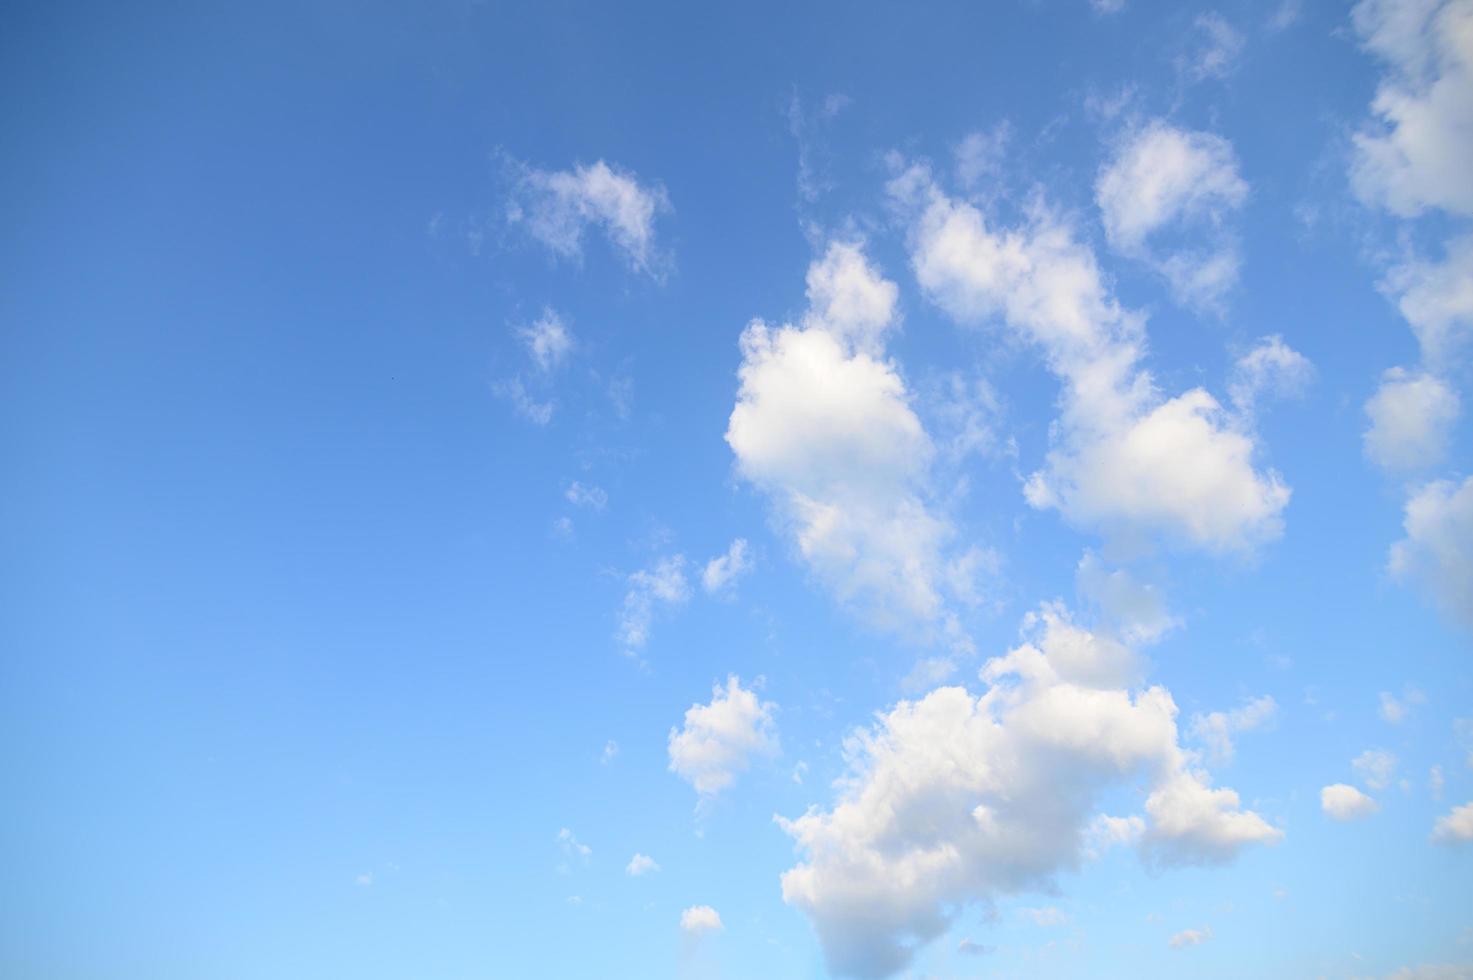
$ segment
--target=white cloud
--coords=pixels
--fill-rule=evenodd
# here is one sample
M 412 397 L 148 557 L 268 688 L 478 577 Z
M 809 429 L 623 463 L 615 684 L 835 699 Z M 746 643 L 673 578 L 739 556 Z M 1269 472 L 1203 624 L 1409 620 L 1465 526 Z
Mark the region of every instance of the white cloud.
M 634 655 L 647 644 L 654 617 L 658 608 L 679 606 L 690 598 L 690 587 L 686 577 L 684 556 L 678 554 L 660 559 L 653 567 L 637 571 L 629 575 L 627 581 L 628 588 L 619 615 L 617 636 L 627 653 Z
M 374 875 L 370 872 L 365 872 L 355 876 L 354 884 L 359 887 L 371 887 L 374 883 Z
M 1277 714 L 1278 705 L 1272 696 L 1264 695 L 1246 701 L 1239 707 L 1228 712 L 1214 712 L 1194 715 L 1191 724 L 1191 734 L 1206 745 L 1210 759 L 1219 764 L 1231 761 L 1234 755 L 1233 736 L 1238 733 L 1256 730 L 1270 724 Z
M 1190 57 L 1178 63 L 1188 77 L 1195 81 L 1201 81 L 1212 78 L 1224 78 L 1234 70 L 1241 55 L 1245 42 L 1244 36 L 1214 10 L 1198 15 L 1193 24 L 1199 45 Z
M 1137 844 L 1146 832 L 1145 820 L 1139 816 L 1117 817 L 1101 813 L 1095 816 L 1086 828 L 1085 835 L 1084 856 L 1091 858 L 1098 858 L 1109 850 L 1119 846 L 1129 846 Z
M 1364 784 L 1373 789 L 1383 789 L 1390 784 L 1397 765 L 1397 757 L 1385 749 L 1369 749 L 1364 751 L 1352 761 L 1352 766 Z
M 1371 422 L 1363 437 L 1364 452 L 1372 462 L 1384 468 L 1407 470 L 1438 465 L 1445 457 L 1452 426 L 1460 413 L 1460 400 L 1455 391 L 1444 381 L 1430 374 L 1409 372 L 1401 368 L 1392 368 L 1385 372 L 1377 391 L 1364 407 Z
M 955 163 L 958 182 L 964 187 L 981 189 L 985 194 L 986 188 L 979 185 L 995 183 L 1001 175 L 1004 153 L 1011 139 L 1011 126 L 1005 119 L 988 132 L 974 132 L 966 136 L 955 148 Z
M 1146 343 L 1139 316 L 1123 311 L 1106 289 L 1093 253 L 1075 239 L 1072 229 L 1057 216 L 1037 209 L 1022 228 L 993 232 L 976 206 L 945 196 L 922 165 L 913 165 L 890 183 L 892 198 L 911 217 L 910 242 L 915 273 L 926 295 L 961 323 L 980 324 L 1000 317 L 1019 339 L 1041 348 L 1048 366 L 1063 382 L 1062 412 L 1045 467 L 1029 477 L 1024 493 L 1033 507 L 1058 509 L 1070 522 L 1127 537 L 1157 532 L 1175 540 L 1216 552 L 1246 551 L 1279 535 L 1290 492 L 1274 472 L 1259 474 L 1252 465 L 1256 447 L 1251 430 L 1200 387 L 1166 399 L 1139 363 Z
M 769 493 L 778 519 L 813 574 L 843 602 L 882 626 L 938 625 L 956 640 L 960 631 L 946 606 L 946 545 L 953 535 L 951 525 L 928 505 L 929 468 L 936 449 L 911 406 L 911 396 L 895 365 L 883 357 L 883 337 L 896 327 L 896 287 L 867 263 L 857 245 L 837 242 L 808 270 L 809 310 L 798 327 L 753 321 L 741 336 L 740 390 L 725 433 L 740 475 Z
M 1404 967 L 1386 976 L 1386 980 L 1473 980 L 1473 966 L 1445 964 L 1422 964 L 1415 967 Z
M 718 594 L 730 588 L 743 576 L 752 570 L 754 564 L 748 554 L 748 543 L 744 538 L 738 538 L 732 542 L 727 552 L 710 560 L 706 565 L 702 574 L 702 585 L 707 594 Z
M 1389 73 L 1382 79 L 1370 108 L 1375 120 L 1356 136 L 1351 175 L 1353 186 L 1365 202 L 1380 204 L 1399 216 L 1412 217 L 1434 208 L 1466 215 L 1473 214 L 1473 182 L 1467 178 L 1468 161 L 1473 159 L 1473 46 L 1467 41 L 1473 29 L 1473 2 L 1458 0 L 1363 0 L 1353 11 L 1353 22 L 1366 48 L 1385 62 Z
M 1286 345 L 1279 335 L 1263 337 L 1249 352 L 1237 359 L 1229 387 L 1230 399 L 1237 410 L 1246 416 L 1252 413 L 1259 398 L 1265 393 L 1285 397 L 1299 395 L 1314 376 L 1314 368 L 1307 358 Z
M 493 393 L 509 402 L 517 414 L 528 421 L 538 425 L 546 425 L 551 421 L 556 405 L 552 400 L 540 401 L 531 394 L 519 375 L 493 382 L 492 389 Z
M 1089 0 L 1090 5 L 1095 12 L 1105 15 L 1117 13 L 1125 7 L 1125 0 Z
M 1435 764 L 1429 768 L 1428 786 L 1430 792 L 1434 800 L 1440 800 L 1445 786 L 1445 778 L 1441 766 Z
M 574 833 L 566 827 L 559 830 L 557 841 L 566 859 L 576 859 L 585 864 L 591 856 L 592 852 L 590 847 L 578 841 Z
M 1069 916 L 1055 906 L 1047 906 L 1034 908 L 1026 907 L 1018 909 L 1020 915 L 1035 925 L 1041 927 L 1049 927 L 1067 924 L 1070 920 Z
M 1399 724 L 1406 719 L 1414 708 L 1426 702 L 1426 695 L 1416 687 L 1409 685 L 1404 688 L 1402 696 L 1398 698 L 1390 692 L 1382 691 L 1379 696 L 1379 716 L 1390 724 Z
M 621 749 L 615 740 L 608 740 L 605 745 L 601 754 L 600 760 L 602 764 L 607 764 L 617 757 Z
M 715 909 L 710 906 L 701 905 L 689 907 L 682 911 L 680 919 L 680 927 L 685 932 L 695 934 L 718 931 L 723 929 L 723 924 L 719 915 Z
M 1433 364 L 1439 364 L 1464 347 L 1473 334 L 1473 234 L 1465 234 L 1448 242 L 1442 262 L 1411 258 L 1392 267 L 1381 284 L 1382 290 L 1397 298 L 1399 310 L 1412 328 L 1420 344 L 1424 359 Z
M 512 160 L 507 166 L 514 180 L 506 210 L 508 223 L 524 226 L 531 235 L 560 258 L 581 259 L 585 230 L 590 226 L 600 227 L 613 245 L 620 249 L 633 269 L 659 276 L 669 261 L 656 246 L 654 225 L 658 215 L 672 210 L 664 188 L 657 184 L 641 184 L 635 175 L 599 160 L 590 166 L 580 165 L 565 171 L 540 170 Z
M 1388 568 L 1397 579 L 1414 580 L 1425 586 L 1448 615 L 1473 629 L 1473 476 L 1459 484 L 1447 480 L 1429 484 L 1411 496 L 1406 506 L 1404 522 L 1406 537 L 1392 546 Z
M 636 877 L 660 870 L 660 866 L 650 857 L 641 853 L 635 853 L 626 867 L 626 874 Z
M 703 799 L 712 797 L 732 784 L 740 773 L 748 770 L 753 756 L 774 755 L 779 749 L 773 703 L 761 701 L 753 690 L 744 689 L 736 675 L 731 675 L 725 687 L 715 686 L 710 704 L 694 704 L 685 712 L 683 728 L 671 728 L 668 739 L 669 769 L 691 784 Z
M 1077 627 L 1060 606 L 1046 606 L 1025 621 L 1025 643 L 982 668 L 987 691 L 978 696 L 961 687 L 941 687 L 914 701 L 902 701 L 844 742 L 850 769 L 833 807 L 778 822 L 798 843 L 803 859 L 781 878 L 785 901 L 804 910 L 814 922 L 832 972 L 879 978 L 904 968 L 920 945 L 940 935 L 966 904 L 1050 887 L 1057 873 L 1079 867 L 1095 823 L 1092 804 L 1101 791 L 1147 780 L 1146 818 L 1111 826 L 1108 833 L 1138 838 L 1144 856 L 1159 863 L 1213 863 L 1229 859 L 1245 844 L 1275 842 L 1282 834 L 1253 812 L 1240 809 L 1237 794 L 1213 787 L 1178 744 L 1175 705 L 1164 687 L 1131 690 L 1142 670 L 1134 653 L 1114 639 Z
M 517 335 L 526 347 L 529 355 L 541 371 L 549 372 L 560 366 L 574 348 L 574 341 L 561 316 L 553 309 L 547 307 L 541 317 L 532 324 L 517 329 Z
M 1227 215 L 1243 206 L 1249 187 L 1239 174 L 1237 160 L 1230 142 L 1215 134 L 1178 129 L 1158 119 L 1126 134 L 1096 180 L 1096 197 L 1110 245 L 1121 253 L 1145 261 L 1167 278 L 1177 302 L 1205 309 L 1219 309 L 1224 294 L 1236 282 L 1239 262 L 1235 245 L 1223 227 Z M 1172 246 L 1152 242 L 1154 235 L 1173 232 Z M 1184 238 L 1199 238 L 1202 244 L 1185 245 Z
M 1185 929 L 1171 936 L 1167 942 L 1171 949 L 1181 949 L 1202 944 L 1212 938 L 1213 933 L 1210 927 L 1205 927 L 1201 929 Z
M 1432 841 L 1439 843 L 1465 843 L 1473 841 L 1473 801 L 1453 808 L 1449 813 L 1438 818 L 1434 826 L 1431 837 Z
M 1361 818 L 1373 814 L 1379 809 L 1376 801 L 1350 784 L 1332 784 L 1322 788 L 1320 796 L 1322 810 L 1331 819 L 1343 822 Z
M 1139 582 L 1125 569 L 1108 570 L 1092 551 L 1086 551 L 1076 569 L 1076 582 L 1081 595 L 1097 607 L 1105 618 L 1128 643 L 1152 643 L 1178 624 L 1177 620 L 1171 615 L 1157 586 Z
M 584 485 L 577 481 L 572 481 L 566 489 L 564 496 L 567 501 L 576 506 L 589 508 L 598 511 L 604 510 L 608 500 L 607 493 L 601 488 L 595 485 Z

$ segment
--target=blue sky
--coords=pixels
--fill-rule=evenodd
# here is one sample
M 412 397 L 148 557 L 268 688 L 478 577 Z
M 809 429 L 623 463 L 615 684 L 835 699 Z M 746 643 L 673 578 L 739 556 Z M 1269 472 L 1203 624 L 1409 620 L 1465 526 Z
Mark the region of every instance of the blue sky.
M 1135 0 L 1023 0 L 993 4 L 635 5 L 561 4 L 21 5 L 4 35 L 3 423 L 0 738 L 9 801 L 0 820 L 0 974 L 17 977 L 1473 977 L 1473 439 L 1464 407 L 1473 396 L 1473 5 L 1466 0 L 1151 5 Z

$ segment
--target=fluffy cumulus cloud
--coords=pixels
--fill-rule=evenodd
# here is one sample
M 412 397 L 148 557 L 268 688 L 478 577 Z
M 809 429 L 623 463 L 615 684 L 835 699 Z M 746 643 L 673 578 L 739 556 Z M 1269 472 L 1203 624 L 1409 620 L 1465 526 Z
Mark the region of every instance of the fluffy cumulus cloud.
M 1373 789 L 1383 789 L 1389 785 L 1397 766 L 1398 761 L 1395 755 L 1385 749 L 1367 749 L 1352 761 L 1352 766 L 1363 783 Z
M 650 856 L 640 853 L 635 853 L 626 867 L 626 874 L 635 877 L 642 876 L 659 870 L 660 866 Z
M 702 578 L 702 585 L 706 593 L 716 595 L 729 592 L 735 587 L 736 582 L 753 568 L 753 562 L 749 554 L 749 547 L 745 538 L 734 539 L 727 552 L 710 560 L 703 569 Z
M 901 702 L 845 741 L 850 773 L 840 784 L 836 803 L 779 823 L 795 840 L 803 859 L 782 877 L 783 899 L 811 916 L 833 972 L 858 977 L 884 977 L 905 968 L 920 945 L 943 933 L 962 907 L 1012 893 L 1048 889 L 1057 873 L 1078 867 L 1102 837 L 1136 841 L 1145 858 L 1159 865 L 1226 862 L 1246 845 L 1275 842 L 1282 834 L 1256 813 L 1242 808 L 1236 792 L 1212 786 L 1208 775 L 1179 744 L 1175 704 L 1164 687 L 1139 685 L 1142 666 L 1135 653 L 1112 637 L 1082 628 L 1060 606 L 1046 606 L 1025 621 L 1025 643 L 983 666 L 984 693 L 957 686 L 937 688 L 918 700 Z M 1093 807 L 1106 788 L 1130 788 L 1145 781 L 1144 816 L 1101 822 Z
M 779 749 L 773 703 L 761 701 L 754 690 L 743 688 L 737 676 L 730 676 L 725 686 L 716 685 L 710 704 L 694 704 L 685 712 L 683 728 L 671 728 L 668 739 L 669 768 L 692 785 L 703 799 L 708 799 L 730 786 L 740 773 L 748 769 L 754 756 L 775 755 Z
M 1430 374 L 1410 372 L 1401 368 L 1393 368 L 1385 372 L 1377 391 L 1364 407 L 1371 424 L 1363 435 L 1363 445 L 1367 458 L 1380 467 L 1395 470 L 1410 470 L 1434 466 L 1442 462 L 1446 454 L 1452 426 L 1460 412 L 1460 400 L 1456 392 L 1444 381 Z
M 1169 612 L 1159 589 L 1152 584 L 1140 582 L 1125 569 L 1108 569 L 1093 551 L 1087 551 L 1076 568 L 1076 582 L 1081 596 L 1097 607 L 1106 621 L 1128 642 L 1147 643 L 1155 641 L 1176 625 L 1177 621 Z
M 1473 842 L 1473 801 L 1453 808 L 1449 813 L 1438 818 L 1432 832 L 1431 839 L 1438 843 L 1464 843 Z
M 1438 366 L 1454 354 L 1464 350 L 1473 334 L 1473 235 L 1465 234 L 1450 240 L 1442 260 L 1412 258 L 1393 267 L 1381 284 L 1385 291 L 1395 297 L 1400 311 L 1413 330 L 1428 363 Z
M 898 327 L 897 288 L 866 261 L 858 244 L 835 242 L 810 268 L 807 279 L 809 308 L 798 326 L 753 321 L 741 335 L 740 388 L 726 434 L 740 475 L 770 494 L 777 518 L 810 570 L 845 603 L 883 625 L 936 627 L 963 643 L 947 598 L 957 596 L 947 551 L 954 530 L 928 500 L 929 469 L 936 449 L 911 404 L 911 396 L 897 366 L 884 355 L 885 338 Z
M 1368 816 L 1377 811 L 1378 806 L 1375 800 L 1350 784 L 1332 784 L 1322 788 L 1320 795 L 1322 811 L 1333 820 L 1344 822 Z
M 1214 552 L 1247 551 L 1279 534 L 1290 491 L 1275 473 L 1255 468 L 1255 436 L 1244 418 L 1227 410 L 1202 387 L 1166 398 L 1141 364 L 1146 340 L 1140 317 L 1121 308 L 1106 288 L 1094 254 L 1059 216 L 1037 207 L 1022 228 L 992 229 L 976 205 L 946 196 L 923 165 L 913 165 L 891 181 L 891 197 L 909 218 L 912 262 L 924 294 L 958 321 L 975 325 L 1001 320 L 1018 339 L 1037 348 L 1063 384 L 1062 413 L 1045 466 L 1028 479 L 1024 493 L 1033 507 L 1057 509 L 1071 522 L 1128 537 L 1155 534 Z
M 1278 705 L 1273 697 L 1265 695 L 1260 697 L 1247 700 L 1237 708 L 1227 712 L 1217 711 L 1193 716 L 1190 730 L 1192 735 L 1206 746 L 1210 758 L 1216 763 L 1225 763 L 1232 760 L 1235 750 L 1233 738 L 1236 734 L 1260 729 L 1272 723 L 1277 713 Z
M 690 599 L 691 591 L 685 569 L 686 563 L 683 555 L 673 555 L 658 560 L 652 567 L 634 572 L 627 577 L 627 590 L 618 618 L 617 637 L 627 653 L 635 657 L 648 642 L 651 627 L 658 609 L 680 606 Z
M 1473 476 L 1459 483 L 1437 480 L 1414 493 L 1406 504 L 1404 523 L 1406 537 L 1392 545 L 1388 569 L 1398 578 L 1417 581 L 1428 589 L 1435 600 L 1449 616 L 1473 629 Z
M 1351 175 L 1356 192 L 1367 202 L 1381 204 L 1397 215 L 1411 217 L 1433 208 L 1466 215 L 1473 214 L 1473 182 L 1467 178 L 1468 161 L 1473 159 L 1473 25 L 1473 0 L 1364 0 L 1354 9 L 1353 22 L 1365 46 L 1388 67 L 1371 105 L 1373 122 L 1355 136 L 1355 153 Z
M 1099 173 L 1095 192 L 1109 243 L 1123 254 L 1144 260 L 1166 277 L 1178 302 L 1201 308 L 1218 309 L 1225 293 L 1237 280 L 1239 262 L 1235 244 L 1224 225 L 1227 215 L 1243 206 L 1249 187 L 1241 177 L 1231 143 L 1214 134 L 1178 129 L 1158 119 L 1127 133 Z
M 681 912 L 680 921 L 680 928 L 687 933 L 698 934 L 719 931 L 723 928 L 723 924 L 717 911 L 709 905 L 690 906 Z
M 529 234 L 560 258 L 581 259 L 585 234 L 590 226 L 601 230 L 635 270 L 659 276 L 670 260 L 657 248 L 655 230 L 656 217 L 670 210 L 669 198 L 661 185 L 643 183 L 632 173 L 600 161 L 590 165 L 579 165 L 564 171 L 541 170 L 516 161 L 508 162 L 512 187 L 506 210 L 508 223 L 524 227 Z

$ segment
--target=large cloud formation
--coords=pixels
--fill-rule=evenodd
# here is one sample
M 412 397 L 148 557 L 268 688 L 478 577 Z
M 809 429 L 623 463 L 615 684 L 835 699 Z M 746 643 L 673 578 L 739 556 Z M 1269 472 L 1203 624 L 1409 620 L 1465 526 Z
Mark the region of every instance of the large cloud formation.
M 781 877 L 784 900 L 809 914 L 834 972 L 862 978 L 886 977 L 906 967 L 918 946 L 944 933 L 961 905 L 1049 886 L 1057 872 L 1078 867 L 1099 838 L 1102 817 L 1093 810 L 1104 789 L 1148 782 L 1143 817 L 1102 818 L 1125 829 L 1147 859 L 1158 864 L 1207 864 L 1228 861 L 1246 844 L 1276 842 L 1282 833 L 1252 811 L 1242 809 L 1234 790 L 1214 787 L 1194 754 L 1180 747 L 1174 699 L 1163 686 L 1140 686 L 1141 664 L 1134 652 L 1114 638 L 1077 626 L 1062 607 L 1049 604 L 1025 621 L 1025 643 L 987 663 L 979 674 L 988 687 L 978 695 L 961 686 L 942 687 L 915 701 L 903 701 L 845 742 L 851 770 L 833 807 L 778 822 L 797 841 L 803 860 Z
M 1032 506 L 1059 510 L 1071 522 L 1128 537 L 1156 533 L 1213 552 L 1247 551 L 1280 534 L 1290 490 L 1275 473 L 1254 468 L 1255 440 L 1246 416 L 1230 412 L 1202 387 L 1166 398 L 1140 363 L 1146 346 L 1141 318 L 1121 308 L 1107 290 L 1092 250 L 1077 240 L 1069 223 L 1039 206 L 1021 228 L 993 229 L 975 204 L 945 195 L 924 165 L 916 163 L 891 180 L 890 194 L 908 221 L 913 267 L 924 294 L 959 322 L 977 325 L 1000 319 L 1020 341 L 1041 350 L 1048 367 L 1062 381 L 1061 416 L 1045 466 L 1030 477 L 1024 490 Z

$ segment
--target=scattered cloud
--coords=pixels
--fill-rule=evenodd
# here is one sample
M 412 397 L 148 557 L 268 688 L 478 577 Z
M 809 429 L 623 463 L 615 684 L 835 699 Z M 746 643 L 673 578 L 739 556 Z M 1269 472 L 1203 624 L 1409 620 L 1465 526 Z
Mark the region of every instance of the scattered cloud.
M 1406 505 L 1404 523 L 1406 537 L 1392 546 L 1388 566 L 1392 575 L 1398 579 L 1415 581 L 1427 588 L 1436 602 L 1450 617 L 1473 629 L 1473 476 L 1459 484 L 1447 480 L 1430 483 L 1412 495 Z
M 634 657 L 647 644 L 651 627 L 658 609 L 682 605 L 690 598 L 691 592 L 685 571 L 685 558 L 678 554 L 660 559 L 650 568 L 637 571 L 627 577 L 628 588 L 618 618 L 617 637 L 627 653 Z
M 660 866 L 650 857 L 641 853 L 635 853 L 626 867 L 626 875 L 637 877 L 660 870 Z
M 680 926 L 683 931 L 692 934 L 698 934 L 719 931 L 724 928 L 720 917 L 716 910 L 710 906 L 702 905 L 685 908 L 682 912 L 680 919 Z
M 595 485 L 585 485 L 577 481 L 572 481 L 565 490 L 564 496 L 567 501 L 575 506 L 591 509 L 597 511 L 602 511 L 607 507 L 608 497 L 606 491 Z
M 560 867 L 560 871 L 567 872 L 573 862 L 586 864 L 591 857 L 592 851 L 590 847 L 580 842 L 571 830 L 565 827 L 559 830 L 556 840 L 565 860 Z
M 736 538 L 730 545 L 727 552 L 710 560 L 706 565 L 702 574 L 702 586 L 707 593 L 715 595 L 730 591 L 738 580 L 751 571 L 754 566 L 748 552 L 748 542 L 743 538 Z
M 559 258 L 581 261 L 586 230 L 591 226 L 600 229 L 635 271 L 662 277 L 670 259 L 657 248 L 655 229 L 656 218 L 672 209 L 663 186 L 641 182 L 635 174 L 599 160 L 591 165 L 575 165 L 571 170 L 557 171 L 540 170 L 518 161 L 507 160 L 511 188 L 506 207 L 507 223 L 521 227 Z
M 1399 724 L 1405 720 L 1414 708 L 1426 703 L 1426 695 L 1419 689 L 1410 685 L 1406 685 L 1400 698 L 1387 691 L 1379 692 L 1379 715 L 1385 721 L 1392 724 Z
M 496 381 L 492 385 L 492 393 L 510 403 L 517 415 L 532 423 L 545 426 L 550 422 L 555 410 L 555 402 L 551 400 L 539 400 L 529 392 L 526 385 L 520 376 L 513 376 Z
M 1252 349 L 1237 359 L 1229 386 L 1230 400 L 1241 415 L 1251 416 L 1260 398 L 1267 393 L 1281 397 L 1298 396 L 1308 385 L 1315 375 L 1314 367 L 1304 356 L 1286 345 L 1280 336 L 1272 335 L 1260 339 Z
M 1152 643 L 1179 623 L 1170 613 L 1161 592 L 1156 586 L 1140 582 L 1125 569 L 1108 570 L 1094 552 L 1087 550 L 1076 569 L 1077 587 L 1082 597 L 1097 608 L 1106 621 L 1129 643 Z
M 732 674 L 724 687 L 716 685 L 710 704 L 693 704 L 685 713 L 683 727 L 670 729 L 668 744 L 670 770 L 691 784 L 703 800 L 711 798 L 731 785 L 740 773 L 748 769 L 754 756 L 772 756 L 779 751 L 774 704 L 760 700 L 754 690 L 743 688 L 739 679 Z
M 1344 822 L 1361 818 L 1375 813 L 1379 808 L 1376 801 L 1350 784 L 1332 784 L 1322 788 L 1320 795 L 1322 811 L 1333 820 Z
M 1460 398 L 1447 382 L 1431 374 L 1410 372 L 1396 366 L 1386 371 L 1376 392 L 1366 404 L 1365 411 L 1371 422 L 1363 437 L 1363 447 L 1367 458 L 1380 467 L 1390 470 L 1408 470 L 1423 469 L 1440 464 L 1445 458 L 1452 426 L 1460 412 Z
M 1171 936 L 1168 941 L 1169 947 L 1173 949 L 1181 949 L 1202 944 L 1212 938 L 1212 931 L 1210 927 L 1205 927 L 1201 929 L 1185 929 Z
M 1367 749 L 1352 761 L 1352 767 L 1362 782 L 1371 789 L 1384 789 L 1389 785 L 1396 769 L 1398 760 L 1395 755 L 1385 749 Z
M 1192 53 L 1178 61 L 1178 68 L 1193 82 L 1225 78 L 1236 69 L 1245 45 L 1245 37 L 1218 12 L 1208 11 L 1198 16 L 1193 23 L 1193 41 L 1197 44 Z
M 1125 133 L 1097 177 L 1095 190 L 1109 245 L 1120 253 L 1145 262 L 1165 278 L 1179 304 L 1220 313 L 1225 294 L 1237 281 L 1239 262 L 1235 240 L 1224 226 L 1229 214 L 1241 208 L 1248 195 L 1248 186 L 1240 175 L 1236 156 L 1229 141 L 1210 133 L 1178 129 L 1158 118 Z
M 1453 844 L 1473 841 L 1473 801 L 1453 808 L 1449 813 L 1438 818 L 1431 835 L 1431 841 L 1438 843 Z
M 574 341 L 560 314 L 550 307 L 545 309 L 542 316 L 530 325 L 517 328 L 516 332 L 537 368 L 544 373 L 550 372 L 561 366 L 574 348 Z
M 1290 492 L 1275 472 L 1259 473 L 1252 463 L 1257 449 L 1252 432 L 1201 387 L 1166 399 L 1140 364 L 1146 342 L 1140 316 L 1123 310 L 1108 292 L 1092 251 L 1077 240 L 1066 219 L 1037 206 L 1023 228 L 992 230 L 976 205 L 945 196 L 923 164 L 906 167 L 889 185 L 893 202 L 909 219 L 912 262 L 924 294 L 959 322 L 978 325 L 1000 318 L 1018 339 L 1041 349 L 1048 367 L 1063 382 L 1062 411 L 1045 467 L 1027 478 L 1024 497 L 1037 509 L 1057 509 L 1073 524 L 1101 529 L 1127 540 L 1158 532 L 1173 540 L 1215 552 L 1247 552 L 1279 535 Z
M 1240 707 L 1228 712 L 1217 711 L 1193 716 L 1190 729 L 1192 735 L 1206 746 L 1209 757 L 1217 764 L 1229 763 L 1234 757 L 1233 735 L 1256 730 L 1271 724 L 1275 718 L 1278 710 L 1277 702 L 1269 695 L 1246 700 Z

